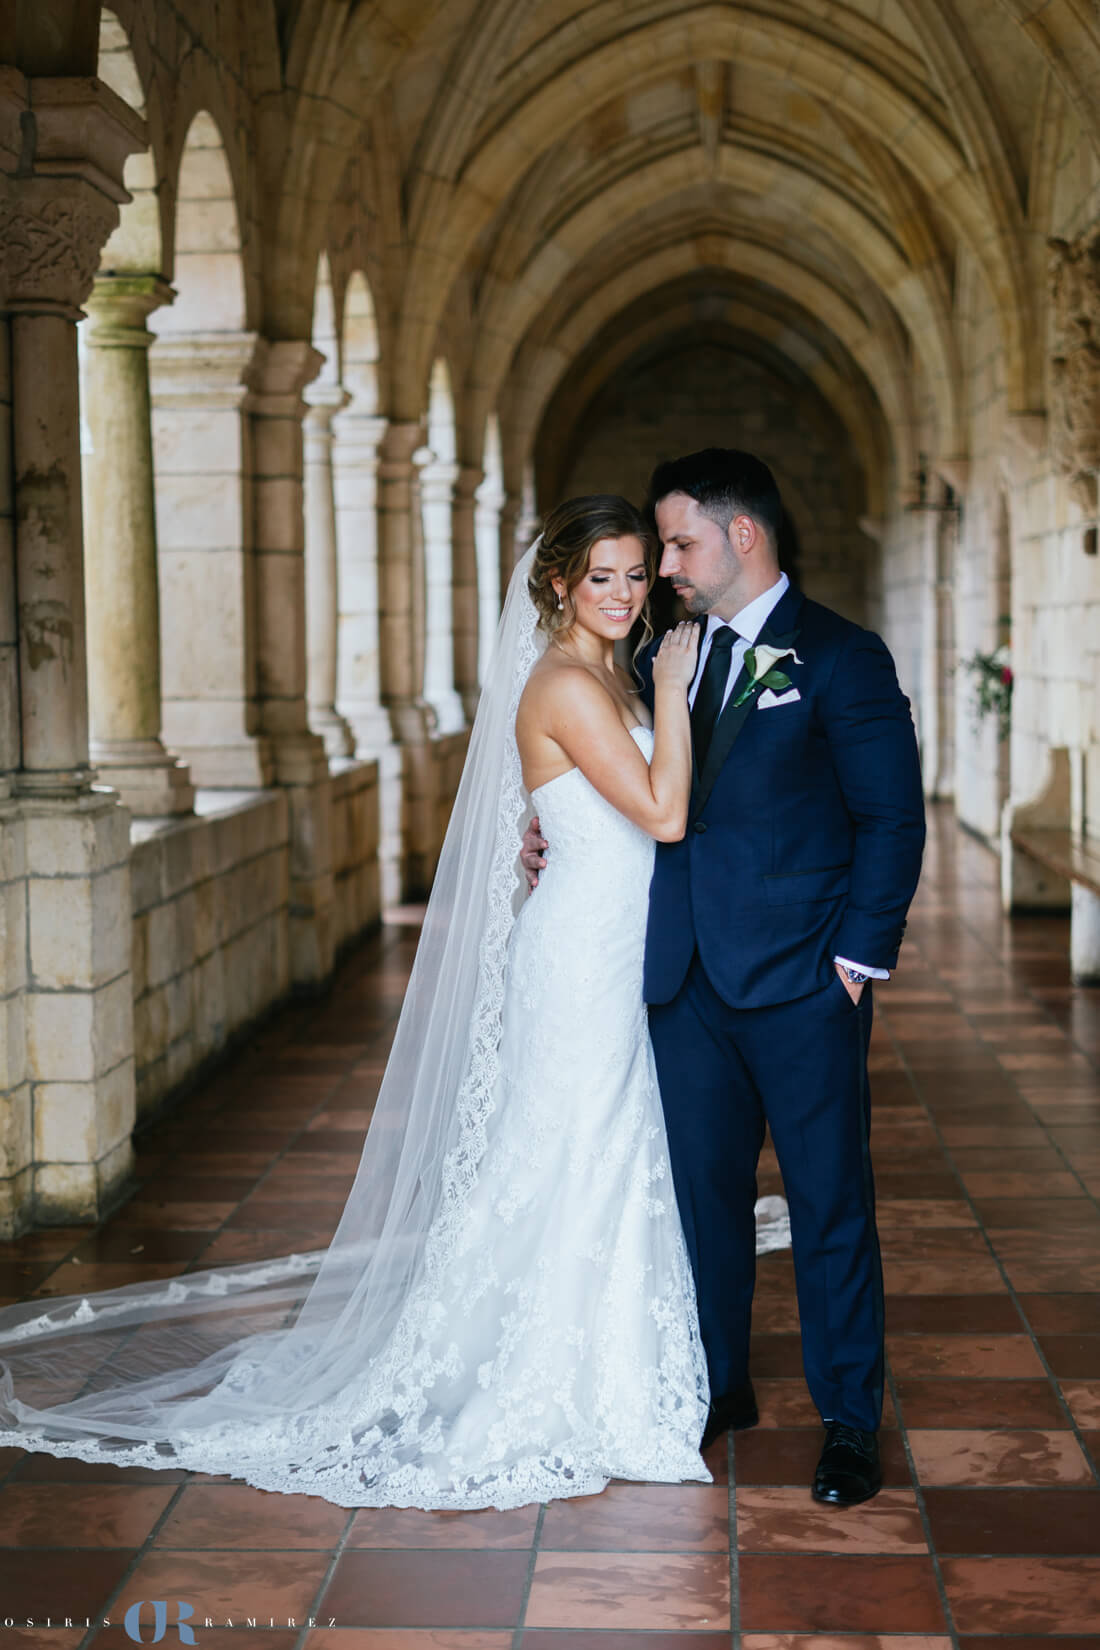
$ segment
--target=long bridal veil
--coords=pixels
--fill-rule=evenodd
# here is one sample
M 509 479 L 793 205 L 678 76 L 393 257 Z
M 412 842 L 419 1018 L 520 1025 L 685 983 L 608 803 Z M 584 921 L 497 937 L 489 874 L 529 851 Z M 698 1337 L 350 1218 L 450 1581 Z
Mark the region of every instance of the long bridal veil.
M 433 1287 L 459 1243 L 463 1212 L 477 1177 L 496 1095 L 508 938 L 525 895 L 517 843 L 532 804 L 524 788 L 513 724 L 522 688 L 545 643 L 527 587 L 534 549 L 516 567 L 509 588 L 400 1019 L 354 1183 L 329 1248 L 262 1262 L 219 1266 L 90 1294 L 30 1300 L 0 1310 L 0 1442 L 91 1461 L 229 1473 L 266 1488 L 315 1493 L 349 1506 L 373 1470 L 392 1473 L 431 1452 L 433 1431 L 446 1425 L 425 1398 L 446 1368 L 425 1369 L 419 1334 L 434 1309 Z M 786 1246 L 790 1238 L 782 1199 L 758 1205 L 758 1249 Z
M 480 1160 L 496 1082 L 507 941 L 524 892 L 518 865 L 519 836 L 530 811 L 514 735 L 514 718 L 523 684 L 545 644 L 526 585 L 534 549 L 519 562 L 510 584 L 403 1007 L 355 1180 L 329 1248 L 257 1264 L 225 1265 L 81 1296 L 32 1300 L 0 1310 L 0 1442 L 87 1460 L 241 1473 L 253 1457 L 269 1483 L 274 1461 L 285 1468 L 274 1487 L 324 1493 L 327 1470 L 337 1476 L 351 1436 L 343 1395 L 357 1387 L 400 1392 L 408 1346 L 402 1328 L 410 1295 L 444 1261 Z

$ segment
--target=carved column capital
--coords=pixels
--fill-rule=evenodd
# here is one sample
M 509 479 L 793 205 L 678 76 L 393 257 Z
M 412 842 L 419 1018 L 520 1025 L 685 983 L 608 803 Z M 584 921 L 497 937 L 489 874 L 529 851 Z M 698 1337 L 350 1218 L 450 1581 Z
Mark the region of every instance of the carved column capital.
M 386 427 L 379 450 L 379 476 L 382 481 L 411 479 L 414 468 L 414 456 L 424 445 L 424 425 L 418 422 L 404 421 L 391 421 Z
M 305 340 L 283 340 L 273 341 L 260 338 L 249 371 L 249 383 L 252 394 L 252 409 L 263 415 L 277 417 L 300 417 L 304 409 L 304 390 L 317 376 L 324 364 L 326 358 Z
M 463 465 L 458 468 L 454 484 L 456 501 L 460 502 L 474 499 L 480 486 L 484 479 L 484 471 L 479 467 Z
M 146 326 L 147 318 L 154 310 L 174 302 L 176 291 L 159 274 L 100 274 L 95 277 L 90 295 L 85 305 L 88 318 L 87 341 L 91 348 L 148 348 L 156 337 Z
M 0 172 L 0 306 L 12 313 L 53 313 L 76 320 L 96 274 L 103 246 L 119 222 L 119 206 L 130 199 L 121 179 L 126 156 L 147 146 L 145 123 L 107 86 L 93 78 L 15 80 L 8 73 L 1 91 L 6 127 L 17 112 L 21 143 L 17 171 Z

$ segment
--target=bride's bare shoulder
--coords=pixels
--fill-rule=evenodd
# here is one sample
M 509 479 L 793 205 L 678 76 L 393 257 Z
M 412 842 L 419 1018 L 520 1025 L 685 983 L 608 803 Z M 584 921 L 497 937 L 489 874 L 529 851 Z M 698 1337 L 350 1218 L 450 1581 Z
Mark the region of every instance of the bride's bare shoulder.
M 557 652 L 547 652 L 532 669 L 520 700 L 517 723 L 548 732 L 552 723 L 563 713 L 600 714 L 615 711 L 612 696 L 593 676 L 585 666 Z

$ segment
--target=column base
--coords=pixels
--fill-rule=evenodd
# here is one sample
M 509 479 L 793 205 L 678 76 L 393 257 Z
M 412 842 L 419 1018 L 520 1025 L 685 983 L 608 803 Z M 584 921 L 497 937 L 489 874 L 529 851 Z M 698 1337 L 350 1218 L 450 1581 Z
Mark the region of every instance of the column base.
M 435 725 L 432 731 L 435 736 L 439 737 L 462 731 L 466 726 L 466 719 L 462 700 L 455 690 L 447 690 L 441 693 L 428 695 L 428 703 L 435 720 Z
M 1071 976 L 1074 984 L 1092 986 L 1100 984 L 1100 895 L 1086 885 L 1074 883 L 1072 889 L 1071 924 Z
M 208 745 L 186 745 L 180 742 L 176 743 L 180 758 L 188 767 L 193 785 L 200 789 L 231 790 L 267 789 L 274 783 L 274 758 L 270 739 L 250 736 L 239 743 Z
M 188 814 L 194 810 L 194 789 L 187 764 L 166 750 L 158 739 L 138 741 L 95 741 L 92 748 L 102 782 L 113 788 L 134 817 L 141 818 L 167 817 Z
M 312 732 L 322 739 L 326 754 L 332 759 L 352 757 L 356 754 L 356 739 L 352 728 L 342 715 L 331 707 L 310 707 L 308 715 L 309 724 Z

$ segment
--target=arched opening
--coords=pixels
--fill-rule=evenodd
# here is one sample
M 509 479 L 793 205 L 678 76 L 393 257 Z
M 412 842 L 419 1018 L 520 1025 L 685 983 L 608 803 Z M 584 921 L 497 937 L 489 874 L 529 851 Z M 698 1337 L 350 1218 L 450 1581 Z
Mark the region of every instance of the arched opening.
M 464 727 L 464 713 L 454 685 L 452 598 L 452 524 L 457 465 L 456 421 L 451 376 L 446 361 L 441 357 L 434 363 L 429 384 L 427 440 L 430 453 L 420 472 L 420 485 L 424 562 L 424 617 L 425 633 L 423 695 L 436 714 L 436 732 L 447 735 Z
M 160 580 L 163 612 L 164 718 L 166 736 L 187 756 L 198 784 L 218 788 L 266 785 L 271 777 L 271 755 L 257 728 L 252 510 L 246 375 L 255 351 L 256 335 L 247 331 L 241 235 L 233 180 L 220 130 L 210 112 L 200 110 L 191 121 L 182 150 L 178 186 L 173 279 L 177 301 L 152 319 L 157 338 L 150 352 Z
M 499 418 L 494 412 L 486 421 L 482 464 L 484 477 L 475 494 L 475 532 L 478 590 L 478 679 L 483 682 L 489 653 L 493 643 L 501 608 L 500 569 L 500 530 L 501 512 L 505 496 Z
M 124 165 L 123 182 L 132 199 L 120 208 L 120 223 L 104 245 L 99 265 L 102 271 L 130 271 L 158 273 L 163 265 L 155 156 L 151 147 L 128 157 Z M 97 76 L 143 117 L 149 117 L 144 91 L 126 32 L 115 13 L 106 6 L 101 13 Z
M 245 326 L 245 291 L 239 219 L 234 184 L 222 136 L 214 117 L 206 110 L 196 113 L 188 130 L 181 155 L 176 198 L 175 256 L 173 282 L 178 294 L 174 304 L 158 319 L 157 335 L 237 332 Z
M 535 442 L 539 502 L 595 491 L 616 491 L 641 504 L 653 466 L 661 459 L 715 445 L 754 451 L 772 467 L 789 514 L 783 549 L 789 563 L 797 546 L 797 567 L 788 567 L 808 594 L 862 623 L 866 612 L 867 548 L 857 522 L 866 509 L 866 482 L 860 459 L 847 430 L 815 384 L 794 360 L 760 339 L 712 319 L 669 333 L 660 333 L 630 355 L 591 393 L 567 373 L 547 407 Z

